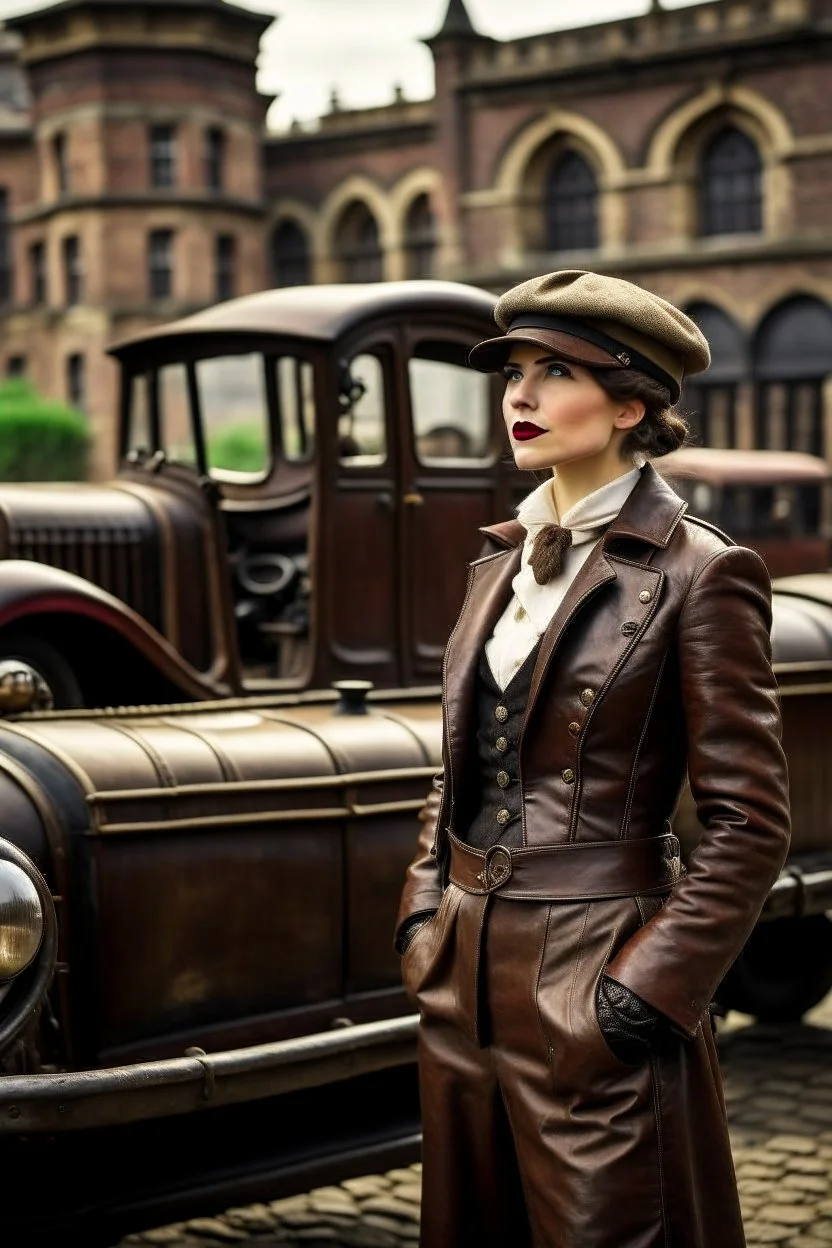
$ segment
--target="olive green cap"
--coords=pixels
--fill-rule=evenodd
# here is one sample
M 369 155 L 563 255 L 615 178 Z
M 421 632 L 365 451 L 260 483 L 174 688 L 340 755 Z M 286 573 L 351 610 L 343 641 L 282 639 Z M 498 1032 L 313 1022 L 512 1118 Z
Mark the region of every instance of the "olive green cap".
M 683 378 L 705 370 L 711 362 L 707 340 L 693 321 L 673 305 L 653 293 L 624 280 L 581 270 L 563 270 L 531 279 L 507 291 L 498 301 L 493 316 L 505 335 L 478 343 L 469 354 L 469 364 L 483 372 L 499 371 L 507 361 L 513 343 L 525 342 L 590 367 L 639 369 L 668 387 L 672 403 L 678 400 Z

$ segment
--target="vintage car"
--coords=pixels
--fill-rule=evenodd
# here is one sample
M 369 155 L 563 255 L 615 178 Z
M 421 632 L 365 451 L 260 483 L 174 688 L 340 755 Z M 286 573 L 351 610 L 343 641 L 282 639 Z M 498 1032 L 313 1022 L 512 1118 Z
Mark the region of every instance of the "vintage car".
M 9 560 L 0 564 L 0 809 L 0 999 L 0 1164 L 5 1178 L 2 1230 L 28 1248 L 69 1235 L 102 1248 L 127 1230 L 399 1164 L 419 1155 L 418 1097 L 413 1063 L 415 1022 L 401 987 L 392 931 L 401 879 L 415 841 L 416 816 L 441 758 L 440 672 L 445 640 L 462 597 L 464 565 L 478 550 L 477 525 L 505 516 L 528 485 L 505 454 L 496 382 L 464 369 L 466 346 L 488 331 L 492 296 L 447 283 L 276 291 L 226 304 L 121 345 L 123 468 L 111 486 L 0 487 Z M 768 898 L 762 921 L 722 987 L 721 1003 L 767 1018 L 800 1018 L 832 985 L 832 813 L 826 728 L 832 696 L 832 576 L 807 574 L 777 582 L 774 639 L 792 781 L 795 834 L 790 862 Z M 249 466 L 229 468 L 228 429 L 244 430 Z M 676 825 L 689 853 L 699 832 L 689 804 L 682 803 Z M 3 856 L 20 871 L 3 910 Z

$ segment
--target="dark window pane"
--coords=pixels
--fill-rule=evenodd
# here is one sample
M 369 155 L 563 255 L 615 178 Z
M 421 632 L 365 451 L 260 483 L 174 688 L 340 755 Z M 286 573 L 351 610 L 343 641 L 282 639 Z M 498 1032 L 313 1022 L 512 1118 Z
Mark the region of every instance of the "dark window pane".
M 215 284 L 217 300 L 222 301 L 233 297 L 235 293 L 236 247 L 236 239 L 231 235 L 217 235 L 215 246 L 216 250 L 215 259 Z
M 737 387 L 735 383 L 717 384 L 687 382 L 684 387 L 683 396 L 680 405 L 684 416 L 688 421 L 695 441 L 705 446 L 722 449 L 734 447 L 736 443 L 736 419 Z
M 47 301 L 46 254 L 44 242 L 36 242 L 31 245 L 29 249 L 30 279 L 30 294 L 33 305 L 42 305 Z
M 225 134 L 220 128 L 212 127 L 205 132 L 205 179 L 207 187 L 215 192 L 223 189 L 224 177 Z
M 407 277 L 412 278 L 426 278 L 433 275 L 435 263 L 436 241 L 435 218 L 427 195 L 420 195 L 414 201 L 408 213 L 405 228 L 405 245 L 407 264 Z
M 382 256 L 377 224 L 371 212 L 363 203 L 356 202 L 346 210 L 341 220 L 336 246 L 340 264 L 342 279 L 347 282 L 373 282 L 382 280 Z
M 80 303 L 83 297 L 83 278 L 79 239 L 76 235 L 64 238 L 62 246 L 64 271 L 65 294 L 66 304 L 70 306 Z
M 78 352 L 67 357 L 67 394 L 70 404 L 82 410 L 85 408 L 86 397 L 85 390 L 85 357 Z
M 291 286 L 308 284 L 311 279 L 311 273 L 309 251 L 305 234 L 295 222 L 285 221 L 276 228 L 272 235 L 271 257 L 272 261 L 272 279 L 275 286 Z
M 67 143 L 67 136 L 62 132 L 55 135 L 53 142 L 53 153 L 57 188 L 60 195 L 66 194 L 70 188 L 70 182 Z
M 168 125 L 157 125 L 150 128 L 150 178 L 151 186 L 158 189 L 172 188 L 176 183 L 177 143 L 175 127 Z
M 726 127 L 715 136 L 703 151 L 700 174 L 700 233 L 704 236 L 739 232 L 760 231 L 762 227 L 762 164 L 755 144 L 741 131 L 734 127 Z
M 8 191 L 4 188 L 0 188 L 0 302 L 7 302 L 12 297 L 11 233 L 8 204 Z
M 555 161 L 550 170 L 545 187 L 546 245 L 550 251 L 598 248 L 597 202 L 597 185 L 594 173 L 586 161 L 575 152 L 568 152 Z
M 155 300 L 171 298 L 173 291 L 173 232 L 169 230 L 154 230 L 148 236 L 148 274 L 150 299 Z
M 9 378 L 24 377 L 27 370 L 27 359 L 25 355 L 11 355 L 7 360 L 6 369 L 6 373 Z

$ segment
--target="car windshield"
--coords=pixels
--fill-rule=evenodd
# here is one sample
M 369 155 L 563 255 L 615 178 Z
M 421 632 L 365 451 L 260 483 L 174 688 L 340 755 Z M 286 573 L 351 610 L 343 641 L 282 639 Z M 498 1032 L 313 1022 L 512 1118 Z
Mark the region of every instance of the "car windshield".
M 819 481 L 805 483 L 753 484 L 747 483 L 718 486 L 699 480 L 676 478 L 671 481 L 674 488 L 688 501 L 691 513 L 712 522 L 733 537 L 750 539 L 820 534 L 823 519 L 823 497 L 827 483 Z

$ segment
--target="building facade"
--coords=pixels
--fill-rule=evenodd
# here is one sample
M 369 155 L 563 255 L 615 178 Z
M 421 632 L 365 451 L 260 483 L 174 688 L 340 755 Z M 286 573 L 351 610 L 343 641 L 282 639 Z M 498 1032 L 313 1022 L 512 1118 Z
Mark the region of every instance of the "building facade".
M 435 97 L 358 111 L 333 107 L 315 126 L 268 134 L 263 123 L 269 102 L 255 87 L 255 57 L 267 20 L 222 0 L 61 0 L 51 8 L 8 23 L 0 65 L 0 371 L 27 371 L 42 389 L 84 405 L 96 430 L 96 475 L 114 468 L 115 378 L 105 346 L 139 328 L 220 299 L 276 284 L 440 276 L 500 290 L 528 276 L 555 268 L 597 269 L 644 284 L 692 312 L 713 344 L 714 366 L 683 398 L 702 439 L 708 444 L 802 449 L 832 458 L 832 85 L 832 0 L 715 0 L 668 12 L 655 3 L 643 16 L 499 43 L 476 32 L 462 0 L 450 0 L 443 26 L 428 42 L 436 67 Z

